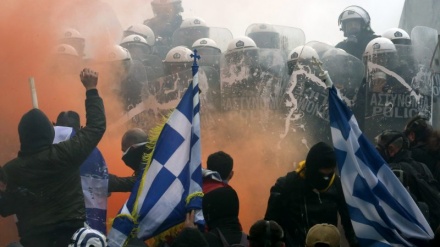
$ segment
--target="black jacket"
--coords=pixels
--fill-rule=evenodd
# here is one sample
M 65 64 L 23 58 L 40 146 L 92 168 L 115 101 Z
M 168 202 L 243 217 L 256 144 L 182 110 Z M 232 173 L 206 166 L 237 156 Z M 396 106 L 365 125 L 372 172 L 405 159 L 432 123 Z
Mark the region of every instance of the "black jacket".
M 69 222 L 85 221 L 85 207 L 80 178 L 80 167 L 99 142 L 105 131 L 106 123 L 103 102 L 96 89 L 86 91 L 86 104 L 87 122 L 85 127 L 69 140 L 58 144 L 52 144 L 53 138 L 43 138 L 37 134 L 28 133 L 33 128 L 34 122 L 21 121 L 19 126 L 20 132 L 21 149 L 18 157 L 8 162 L 4 167 L 8 180 L 7 191 L 13 191 L 22 188 L 28 190 L 34 197 L 27 202 L 17 206 L 14 211 L 18 219 L 18 229 L 21 238 L 50 233 L 60 225 L 65 225 Z M 33 137 L 44 141 L 37 146 L 26 142 L 31 142 Z M 51 129 L 43 122 L 40 127 L 45 130 Z
M 438 191 L 438 182 L 434 179 L 432 174 L 426 165 L 416 161 L 411 158 L 411 152 L 407 150 L 401 150 L 389 164 L 392 170 L 400 169 L 404 172 L 402 184 L 408 189 L 415 202 L 419 204 L 421 202 L 426 203 L 429 209 L 429 217 L 428 221 L 434 231 L 440 224 L 440 211 L 438 210 L 440 207 L 440 195 Z
M 280 224 L 283 228 L 285 233 L 286 246 L 304 246 L 306 235 L 309 229 L 314 225 L 320 223 L 326 223 L 335 225 L 339 224 L 337 214 L 340 214 L 346 237 L 350 244 L 356 244 L 357 242 L 350 219 L 341 184 L 339 177 L 336 176 L 334 182 L 326 192 L 319 193 L 314 191 L 308 186 L 303 178 L 294 171 L 278 179 L 275 185 L 271 188 L 271 192 L 265 217 L 266 220 L 273 220 Z
M 375 38 L 379 37 L 381 37 L 371 32 L 365 32 L 360 34 L 356 37 L 356 41 L 352 41 L 349 39 L 347 39 L 338 43 L 335 47 L 340 48 L 344 50 L 348 53 L 356 57 L 362 61 L 363 55 L 365 51 L 366 47 L 369 42 Z

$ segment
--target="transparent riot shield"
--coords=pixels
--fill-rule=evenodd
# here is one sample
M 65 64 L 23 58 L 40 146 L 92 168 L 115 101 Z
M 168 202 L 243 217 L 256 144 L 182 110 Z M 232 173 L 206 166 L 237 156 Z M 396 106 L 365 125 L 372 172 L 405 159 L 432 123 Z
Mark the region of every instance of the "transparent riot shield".
M 364 77 L 365 71 L 364 65 L 362 61 L 341 49 L 333 48 L 324 53 L 320 60 L 322 61 L 324 70 L 328 71 L 329 75 L 340 94 L 345 103 L 350 107 L 354 105 L 357 95 L 360 86 Z
M 332 46 L 317 42 L 312 42 L 306 44 L 302 49 L 295 62 L 294 69 L 284 93 L 283 111 L 284 115 L 284 127 L 280 135 L 279 147 L 295 151 L 300 159 L 304 157 L 311 146 L 320 141 L 331 143 L 331 139 L 328 112 L 328 93 L 325 85 L 318 77 L 320 70 L 317 64 L 312 61 L 315 59 L 320 59 L 319 55 L 313 47 L 319 47 L 322 54 L 326 51 L 334 49 Z
M 438 41 L 438 31 L 432 28 L 421 26 L 415 26 L 411 31 L 411 40 L 414 47 L 414 52 L 415 58 L 419 63 L 424 65 L 429 66 L 433 57 Z
M 129 126 L 141 128 L 147 132 L 152 128 L 162 123 L 164 117 L 168 116 L 171 112 L 178 104 L 191 83 L 193 78 L 192 75 L 192 71 L 189 69 L 166 76 L 161 77 L 151 81 L 140 90 L 142 101 L 129 109 L 120 119 L 119 122 L 124 123 L 128 123 Z M 200 96 L 201 114 L 204 112 L 210 99 L 205 96 L 208 86 L 206 75 L 201 69 L 199 72 L 199 86 L 202 92 Z
M 418 72 L 418 79 L 422 76 L 431 76 L 432 87 L 433 91 L 432 119 L 432 125 L 436 128 L 440 128 L 440 114 L 438 114 L 440 110 L 440 82 L 439 78 L 440 68 L 440 51 L 438 35 L 438 31 L 432 28 L 423 26 L 417 26 L 412 29 L 411 34 L 412 43 L 414 44 L 415 48 L 415 55 L 419 62 L 420 67 Z
M 191 48 L 195 41 L 201 38 L 209 38 L 215 41 L 218 46 L 221 50 L 221 51 L 225 51 L 229 43 L 233 38 L 232 34 L 229 30 L 225 28 L 215 27 L 195 27 L 193 28 L 180 28 L 176 30 L 173 34 L 172 43 L 173 47 L 178 46 L 185 46 Z
M 158 79 L 160 77 L 164 76 L 164 71 L 162 59 L 155 55 L 148 55 L 142 62 L 146 69 L 147 70 L 148 80 L 151 81 Z
M 391 49 L 385 50 L 381 48 L 381 44 L 375 44 L 375 48 L 364 55 L 364 59 L 366 64 L 366 90 L 365 121 L 364 132 L 371 141 L 382 131 L 386 129 L 398 130 L 402 130 L 409 119 L 417 115 L 422 115 L 431 119 L 432 111 L 432 99 L 433 93 L 432 86 L 431 73 L 422 60 L 419 60 L 419 48 L 407 46 L 396 46 L 395 50 Z
M 288 52 L 296 47 L 305 43 L 305 35 L 302 29 L 294 27 L 283 26 L 266 24 L 262 23 L 254 23 L 247 27 L 245 35 L 252 38 L 256 43 L 257 47 L 264 48 L 269 48 L 280 49 Z
M 233 121 L 241 124 L 243 132 L 255 130 L 251 128 L 253 127 L 261 131 L 274 131 L 274 117 L 279 111 L 281 104 L 283 79 L 286 73 L 285 59 L 281 50 L 270 50 L 254 48 L 245 48 L 236 50 L 226 53 L 222 59 L 222 63 L 220 76 L 221 88 L 221 107 L 223 115 L 227 117 L 226 121 Z

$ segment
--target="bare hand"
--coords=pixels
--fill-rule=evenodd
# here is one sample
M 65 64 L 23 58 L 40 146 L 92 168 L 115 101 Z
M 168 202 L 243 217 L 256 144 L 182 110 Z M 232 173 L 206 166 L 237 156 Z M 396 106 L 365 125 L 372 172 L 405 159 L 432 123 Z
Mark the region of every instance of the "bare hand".
M 186 215 L 186 219 L 184 223 L 184 227 L 187 228 L 197 228 L 195 224 L 194 225 L 195 217 L 195 211 L 193 210 L 192 209 L 190 213 L 189 211 Z
M 81 71 L 80 76 L 81 81 L 86 89 L 87 90 L 92 89 L 96 89 L 97 84 L 98 80 L 98 73 L 90 69 L 86 68 L 85 68 Z

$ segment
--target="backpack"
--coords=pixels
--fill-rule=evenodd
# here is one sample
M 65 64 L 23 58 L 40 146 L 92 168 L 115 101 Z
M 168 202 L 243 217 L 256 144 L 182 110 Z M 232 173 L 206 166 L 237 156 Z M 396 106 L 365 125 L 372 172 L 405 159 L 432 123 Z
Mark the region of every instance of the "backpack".
M 223 247 L 248 247 L 249 245 L 247 238 L 247 235 L 244 233 L 242 233 L 242 237 L 241 238 L 240 243 L 236 244 L 229 244 L 222 233 L 217 227 L 216 229 L 217 231 L 221 241 L 222 241 Z

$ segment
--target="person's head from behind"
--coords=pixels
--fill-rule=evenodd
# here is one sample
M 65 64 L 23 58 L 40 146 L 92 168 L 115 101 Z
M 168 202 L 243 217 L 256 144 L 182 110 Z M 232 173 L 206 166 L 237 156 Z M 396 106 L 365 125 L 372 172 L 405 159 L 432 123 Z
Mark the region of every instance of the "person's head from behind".
M 407 150 L 409 147 L 409 141 L 403 133 L 399 131 L 391 130 L 385 130 L 375 137 L 376 148 L 386 162 L 392 162 L 397 155 L 403 151 L 401 150 Z
M 138 169 L 142 160 L 142 156 L 145 150 L 145 146 L 148 141 L 148 136 L 142 129 L 138 128 L 134 128 L 125 132 L 122 138 L 121 143 L 121 149 L 123 153 L 122 159 L 126 165 L 134 170 Z
M 340 234 L 338 229 L 336 226 L 329 224 L 324 223 L 320 224 L 317 224 L 310 228 L 307 234 L 305 246 L 308 247 L 339 247 L 340 245 Z
M 61 126 L 70 127 L 77 131 L 81 128 L 80 123 L 80 117 L 78 113 L 74 111 L 64 111 L 60 113 L 59 112 L 55 125 L 57 126 Z
M 69 247 L 107 247 L 107 240 L 105 235 L 98 231 L 90 228 L 86 228 L 84 227 L 77 230 L 72 237 L 68 246 Z
M 250 247 L 285 247 L 285 244 L 283 240 L 284 234 L 283 230 L 279 224 L 274 221 L 259 220 L 253 224 L 250 229 L 248 239 L 249 239 Z
M 326 191 L 333 183 L 335 177 L 336 163 L 336 156 L 333 147 L 328 144 L 323 142 L 320 142 L 312 146 L 307 155 L 305 163 L 305 178 L 306 182 L 311 188 L 316 189 L 320 191 Z
M 428 140 L 433 131 L 433 129 L 427 118 L 426 118 L 422 116 L 418 115 L 409 120 L 404 129 L 404 132 L 411 144 L 411 146 L 415 145 L 419 143 L 424 143 L 428 142 Z
M 38 109 L 32 109 L 23 115 L 19 123 L 18 128 L 20 143 L 20 153 L 35 153 L 40 151 L 52 145 L 54 138 L 55 134 L 53 125 L 46 115 L 42 111 Z
M 210 155 L 209 156 L 207 160 L 207 169 L 209 170 L 218 172 L 222 179 L 223 180 L 229 181 L 232 177 L 234 172 L 233 171 L 233 161 L 232 157 L 228 154 L 222 151 L 218 151 Z
M 239 199 L 237 194 L 235 190 L 230 187 L 224 187 L 215 189 L 204 195 L 202 203 L 203 211 L 204 218 L 209 229 L 213 229 L 217 227 L 218 223 L 224 221 L 225 219 L 233 221 L 238 220 L 239 208 Z

